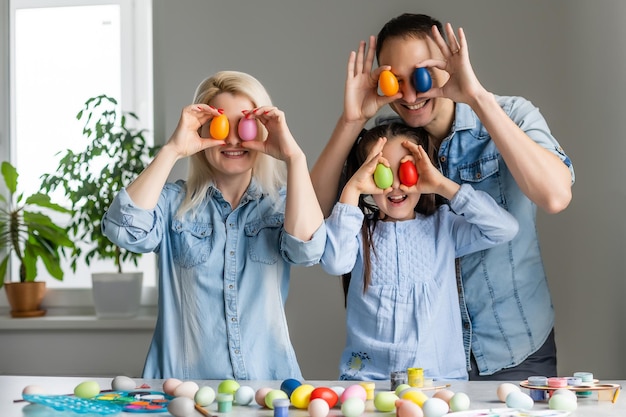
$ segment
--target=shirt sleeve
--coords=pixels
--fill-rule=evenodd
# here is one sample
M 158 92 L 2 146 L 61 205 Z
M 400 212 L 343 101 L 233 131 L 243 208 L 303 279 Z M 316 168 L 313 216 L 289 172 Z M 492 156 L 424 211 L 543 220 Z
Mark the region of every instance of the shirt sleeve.
M 161 223 L 158 219 L 163 217 L 158 215 L 160 211 L 160 206 L 152 210 L 146 210 L 136 206 L 124 188 L 117 194 L 109 208 L 104 215 L 102 220 L 101 227 L 102 232 L 106 236 L 115 244 L 130 251 L 138 253 L 148 253 L 157 249 L 162 237 L 162 227 Z M 163 194 L 159 200 L 163 199 Z
M 470 185 L 464 183 L 450 202 L 450 207 L 454 212 L 448 211 L 447 215 L 452 216 L 452 224 L 451 233 L 456 242 L 456 253 L 457 257 L 492 247 L 510 241 L 516 236 L 519 226 L 517 220 L 508 212 L 497 204 L 495 200 L 485 192 L 473 189 Z
M 559 143 L 553 136 L 545 119 L 538 108 L 528 100 L 522 97 L 516 97 L 500 103 L 505 111 L 514 122 L 532 139 L 537 143 L 560 158 L 570 171 L 572 185 L 575 180 L 575 175 L 572 162 Z
M 283 230 L 281 237 L 281 253 L 286 262 L 296 265 L 307 266 L 311 266 L 317 264 L 320 260 L 324 251 L 326 239 L 326 227 L 323 221 L 320 226 L 315 232 L 310 240 L 304 241 L 294 236 L 289 234 Z
M 331 214 L 326 220 L 327 235 L 326 240 L 326 246 L 321 261 L 321 266 L 326 273 L 339 276 L 352 271 L 356 261 L 360 244 L 359 236 L 363 222 L 364 216 L 362 212 L 358 207 L 341 203 L 336 203 Z

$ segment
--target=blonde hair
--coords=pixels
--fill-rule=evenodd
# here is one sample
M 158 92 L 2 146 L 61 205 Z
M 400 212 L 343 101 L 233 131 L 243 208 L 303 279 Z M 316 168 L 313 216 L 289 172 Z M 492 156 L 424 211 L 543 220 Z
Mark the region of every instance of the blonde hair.
M 257 79 L 246 73 L 235 71 L 221 71 L 202 81 L 196 89 L 193 100 L 194 104 L 200 103 L 207 104 L 218 95 L 226 92 L 236 95 L 244 96 L 250 100 L 254 107 L 272 106 L 272 101 L 267 91 Z M 198 152 L 190 157 L 187 184 L 187 194 L 176 215 L 181 217 L 188 211 L 193 211 L 201 205 L 214 178 L 213 168 L 208 162 L 203 152 Z M 266 154 L 259 152 L 252 170 L 252 177 L 260 188 L 260 191 L 274 200 L 278 200 L 279 190 L 286 185 L 287 171 L 285 163 Z M 267 131 L 263 128 L 263 141 L 267 136 Z

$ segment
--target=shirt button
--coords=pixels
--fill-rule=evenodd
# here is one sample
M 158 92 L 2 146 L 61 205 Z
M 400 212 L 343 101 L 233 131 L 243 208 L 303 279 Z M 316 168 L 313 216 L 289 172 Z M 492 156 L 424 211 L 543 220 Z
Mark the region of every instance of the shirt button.
M 441 156 L 440 159 L 441 162 L 445 162 L 446 161 L 446 157 L 445 156 Z
M 238 319 L 234 317 L 232 318 L 231 319 L 232 322 L 236 322 L 237 320 Z
M 239 354 L 240 352 L 240 350 L 239 349 L 235 349 L 234 352 L 235 354 Z
M 231 283 L 228 287 L 229 289 L 233 289 L 234 287 Z
M 234 251 L 230 251 L 229 254 L 232 256 L 234 256 Z
M 475 177 L 478 179 L 480 179 L 482 177 L 481 173 L 476 173 Z
M 230 226 L 231 228 L 235 226 L 234 223 L 230 223 Z

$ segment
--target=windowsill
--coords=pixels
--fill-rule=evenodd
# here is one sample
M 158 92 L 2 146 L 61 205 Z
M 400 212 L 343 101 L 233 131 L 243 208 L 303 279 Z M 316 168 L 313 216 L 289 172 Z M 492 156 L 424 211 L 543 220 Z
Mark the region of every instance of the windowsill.
M 157 309 L 156 304 L 157 292 L 155 287 L 144 287 L 142 293 L 141 306 L 137 316 L 128 318 L 100 318 L 95 313 L 91 296 L 91 289 L 48 289 L 41 308 L 47 311 L 44 316 L 28 318 L 15 318 L 10 315 L 10 308 L 6 299 L 5 291 L 0 290 L 0 330 L 13 330 L 22 331 L 39 330 L 43 331 L 52 330 L 139 330 L 154 329 L 156 321 Z
M 13 318 L 8 309 L 0 309 L 0 331 L 5 330 L 23 330 L 25 331 L 34 330 L 138 330 L 153 329 L 156 322 L 156 310 L 149 308 L 142 308 L 138 315 L 130 318 L 100 318 L 96 316 L 93 310 L 87 309 L 83 311 L 61 312 L 57 312 L 52 309 L 47 310 L 46 315 L 40 317 L 26 318 Z

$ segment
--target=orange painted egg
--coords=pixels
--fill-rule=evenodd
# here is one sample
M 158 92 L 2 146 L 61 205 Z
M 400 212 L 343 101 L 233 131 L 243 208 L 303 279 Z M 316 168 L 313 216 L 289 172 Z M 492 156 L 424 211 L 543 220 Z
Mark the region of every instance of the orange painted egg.
M 212 119 L 210 126 L 210 134 L 212 138 L 219 140 L 223 140 L 228 136 L 229 130 L 229 122 L 227 116 L 224 114 L 220 114 Z
M 392 96 L 398 93 L 399 89 L 398 81 L 395 75 L 391 71 L 387 70 L 383 70 L 379 76 L 379 87 L 382 93 L 386 96 Z

